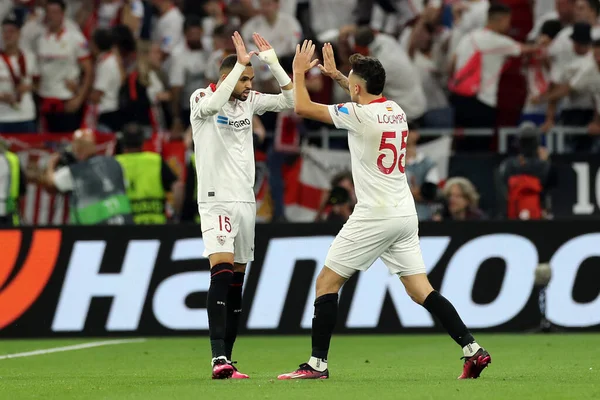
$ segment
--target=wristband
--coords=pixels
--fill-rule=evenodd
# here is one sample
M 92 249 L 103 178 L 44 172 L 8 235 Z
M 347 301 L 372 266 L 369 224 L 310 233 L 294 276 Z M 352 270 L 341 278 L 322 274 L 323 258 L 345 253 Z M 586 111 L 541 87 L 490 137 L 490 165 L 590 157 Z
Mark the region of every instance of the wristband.
M 270 65 L 269 66 L 270 69 L 272 74 L 279 84 L 281 88 L 293 82 L 289 76 L 278 62 L 277 63 Z

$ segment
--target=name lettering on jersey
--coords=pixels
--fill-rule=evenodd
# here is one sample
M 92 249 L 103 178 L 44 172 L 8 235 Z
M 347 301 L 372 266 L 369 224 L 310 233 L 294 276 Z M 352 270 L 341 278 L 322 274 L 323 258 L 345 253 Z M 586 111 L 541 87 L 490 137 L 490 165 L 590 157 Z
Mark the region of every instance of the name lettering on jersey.
M 217 119 L 217 123 L 222 125 L 226 125 L 230 126 L 234 128 L 239 128 L 251 125 L 251 121 L 247 118 L 239 120 L 229 120 L 229 118 L 218 114 Z
M 407 122 L 405 114 L 389 115 L 386 114 L 380 115 L 378 113 L 377 118 L 379 123 L 390 124 L 400 124 L 406 122 Z

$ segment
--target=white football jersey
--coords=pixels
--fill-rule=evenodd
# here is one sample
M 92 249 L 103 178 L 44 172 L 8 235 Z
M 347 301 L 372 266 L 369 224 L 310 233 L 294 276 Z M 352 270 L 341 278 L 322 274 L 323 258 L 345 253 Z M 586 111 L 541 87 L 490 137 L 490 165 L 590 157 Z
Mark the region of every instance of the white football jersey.
M 254 114 L 261 115 L 268 111 L 275 112 L 293 108 L 293 100 L 286 99 L 283 94 L 271 95 L 251 91 L 246 101 L 228 101 L 216 114 L 212 114 L 205 103 L 214 93 L 216 86 L 212 83 L 208 88 L 196 90 L 190 98 L 191 122 L 195 152 L 198 187 L 198 202 L 255 202 L 254 186 L 255 180 L 255 171 L 252 120 Z
M 351 155 L 352 173 L 356 192 L 357 204 L 353 213 L 353 218 L 375 218 L 396 217 L 416 215 L 415 203 L 405 175 L 406 149 L 407 138 L 409 133 L 406 114 L 398 104 L 385 98 L 381 98 L 367 105 L 360 105 L 352 102 L 329 106 L 329 111 L 336 128 L 349 130 L 348 142 Z

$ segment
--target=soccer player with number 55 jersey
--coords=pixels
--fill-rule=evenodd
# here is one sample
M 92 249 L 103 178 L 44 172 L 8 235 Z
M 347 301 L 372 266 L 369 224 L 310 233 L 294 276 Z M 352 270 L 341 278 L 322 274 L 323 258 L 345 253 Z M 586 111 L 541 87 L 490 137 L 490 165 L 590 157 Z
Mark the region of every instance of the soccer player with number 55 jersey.
M 190 98 L 191 122 L 194 143 L 198 184 L 198 199 L 202 233 L 205 246 L 204 256 L 209 258 L 211 270 L 211 279 L 207 300 L 207 307 L 212 355 L 213 379 L 243 379 L 249 377 L 239 372 L 233 365 L 231 357 L 242 309 L 242 287 L 247 263 L 253 260 L 256 210 L 253 187 L 255 178 L 252 120 L 254 114 L 260 115 L 268 111 L 281 111 L 293 108 L 293 86 L 290 78 L 280 65 L 274 50 L 266 40 L 256 33 L 252 36 L 260 51 L 257 55 L 261 61 L 265 62 L 282 88 L 282 93 L 278 95 L 266 95 L 251 90 L 254 72 L 249 60 L 254 52 L 248 53 L 239 32 L 235 32 L 232 38 L 237 54 L 226 57 L 220 66 L 220 82 L 207 88 L 196 90 Z
M 464 367 L 459 379 L 478 378 L 483 369 L 492 361 L 489 353 L 478 345 L 451 303 L 431 286 L 427 277 L 419 242 L 417 213 L 405 173 L 406 142 L 409 131 L 405 113 L 399 105 L 382 96 L 386 75 L 385 70 L 377 59 L 356 54 L 350 57 L 351 71 L 347 79 L 336 68 L 331 45 L 327 44 L 323 47 L 324 63 L 318 66 L 324 74 L 336 80 L 351 96 L 351 102 L 329 106 L 311 102 L 305 83 L 305 73 L 317 63 L 313 59 L 315 47 L 310 41 L 304 41 L 303 46 L 298 45 L 293 63 L 295 110 L 300 116 L 335 125 L 338 129 L 347 129 L 353 176 L 358 201 L 353 213 L 335 238 L 327 256 L 325 264 L 317 279 L 315 307 L 312 325 L 312 356 L 294 372 L 280 375 L 278 379 L 325 379 L 329 378 L 328 353 L 332 334 L 337 318 L 339 290 L 355 272 L 367 270 L 380 256 L 392 274 L 398 275 L 410 297 L 437 318 L 450 335 L 463 349 Z

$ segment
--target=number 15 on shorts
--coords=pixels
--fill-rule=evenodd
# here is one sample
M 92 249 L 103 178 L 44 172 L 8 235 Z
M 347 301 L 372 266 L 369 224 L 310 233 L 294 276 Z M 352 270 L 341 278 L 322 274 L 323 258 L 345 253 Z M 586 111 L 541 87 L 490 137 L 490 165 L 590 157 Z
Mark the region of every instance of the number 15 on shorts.
M 231 233 L 232 227 L 230 222 L 230 218 L 227 216 L 218 215 L 219 225 L 219 230 L 221 231 L 225 230 L 226 232 Z

